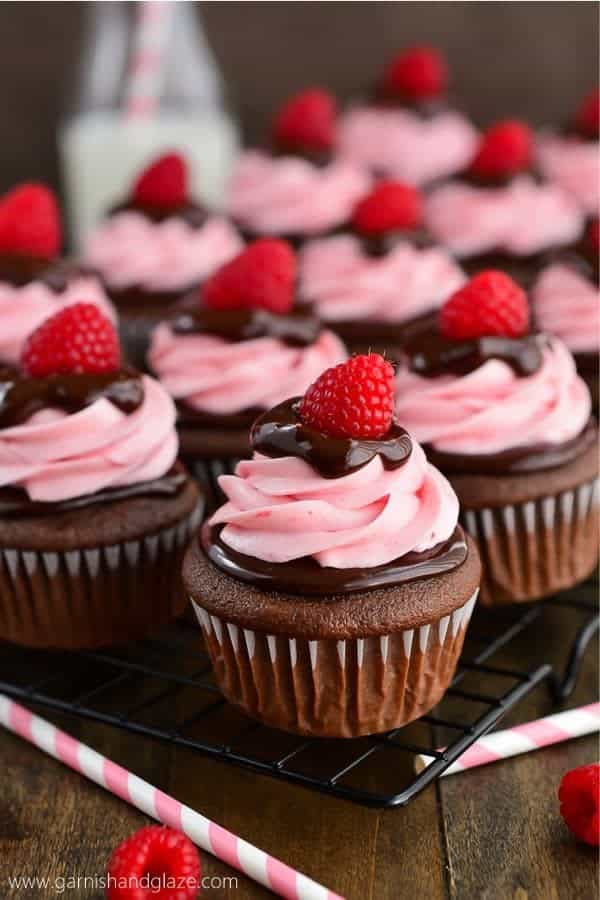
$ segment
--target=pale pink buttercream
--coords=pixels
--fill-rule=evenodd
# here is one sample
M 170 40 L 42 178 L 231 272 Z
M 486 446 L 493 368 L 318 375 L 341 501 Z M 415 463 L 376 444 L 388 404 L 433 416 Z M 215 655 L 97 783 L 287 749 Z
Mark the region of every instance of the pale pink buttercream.
M 115 321 L 115 312 L 97 278 L 85 275 L 73 278 L 63 292 L 56 292 L 41 281 L 33 281 L 19 287 L 5 282 L 0 282 L 0 362 L 16 363 L 20 356 L 21 349 L 27 337 L 45 320 L 69 305 L 82 301 L 95 305 L 111 320 Z
M 349 110 L 341 119 L 339 131 L 338 147 L 341 155 L 384 176 L 397 178 L 418 185 L 426 184 L 436 179 L 451 175 L 463 169 L 473 156 L 478 138 L 477 132 L 464 116 L 452 111 L 440 113 L 428 119 L 423 118 L 408 110 L 371 107 L 358 107 Z
M 577 137 L 563 137 L 552 134 L 541 134 L 537 144 L 537 158 L 540 169 L 548 179 L 560 185 L 574 197 L 588 215 L 596 216 L 600 215 L 600 143 L 591 141 L 584 141 Z
M 323 167 L 319 167 L 304 159 L 289 156 L 273 157 L 258 151 L 248 151 L 241 157 L 234 170 L 228 190 L 227 211 L 242 226 L 257 234 L 268 235 L 316 235 L 335 227 L 348 220 L 356 203 L 371 187 L 371 179 L 363 170 L 348 162 L 334 161 Z
M 425 217 L 427 225 L 436 239 L 461 258 L 496 250 L 519 256 L 527 256 L 555 246 L 570 244 L 576 240 L 583 228 L 583 218 L 576 202 L 561 188 L 550 183 L 538 184 L 529 176 L 519 176 L 504 188 L 482 188 L 456 182 L 445 185 L 433 191 L 426 202 Z
M 560 338 L 572 352 L 594 351 L 600 349 L 600 291 L 595 284 L 570 266 L 558 262 L 550 265 L 541 273 L 532 290 L 532 299 L 536 321 L 541 329 Z
M 491 454 L 521 446 L 562 443 L 575 437 L 582 431 L 590 416 L 591 402 L 588 389 L 576 372 L 574 361 L 566 347 L 557 338 L 549 338 L 540 369 L 532 376 L 519 376 L 506 362 L 492 359 L 464 376 L 446 375 L 435 377 L 423 377 L 403 367 L 397 374 L 397 416 L 407 430 L 420 442 L 430 444 L 439 451 L 463 454 Z
M 194 286 L 210 276 L 215 270 L 238 254 L 243 247 L 243 242 L 235 229 L 225 218 L 211 217 L 199 228 L 195 228 L 175 216 L 158 223 L 134 211 L 124 211 L 111 216 L 92 233 L 87 242 L 85 253 L 87 261 L 101 272 L 107 284 L 114 289 L 123 289 L 136 285 L 151 291 L 176 291 Z
M 463 284 L 466 278 L 460 268 L 443 248 L 418 249 L 407 242 L 401 242 L 383 257 L 370 257 L 362 248 L 360 240 L 349 234 L 311 241 L 300 252 L 300 291 L 302 296 L 314 304 L 319 315 L 325 321 L 337 321 L 367 319 L 392 323 L 406 321 L 438 308 L 449 295 Z
M 148 481 L 161 477 L 172 467 L 177 455 L 178 443 L 175 428 L 175 411 L 173 401 L 157 381 L 143 375 L 144 398 L 142 405 L 131 414 L 125 414 L 106 398 L 100 398 L 79 412 L 69 414 L 57 409 L 44 410 L 33 415 L 26 423 L 0 430 L 0 486 L 22 486 L 33 501 L 54 502 L 84 496 L 101 490 Z
M 320 565 L 337 568 L 368 567 L 383 565 L 412 551 L 424 551 L 450 538 L 457 524 L 458 502 L 453 490 L 441 473 L 428 463 L 421 447 L 413 442 L 411 455 L 404 466 L 386 471 L 379 456 L 351 474 L 338 478 L 324 478 L 303 460 L 293 457 L 267 458 L 255 453 L 253 460 L 239 462 L 234 476 L 221 476 L 219 483 L 229 501 L 210 519 L 213 524 L 226 523 L 220 538 L 231 548 L 246 555 L 274 563 L 281 563 L 307 556 L 313 557 Z
M 228 342 L 219 337 L 203 334 L 175 334 L 168 323 L 162 323 L 154 330 L 149 355 L 149 364 L 171 396 L 195 409 L 209 413 L 227 415 L 255 407 L 268 409 L 291 396 L 301 395 L 324 370 L 345 360 L 345 349 L 337 337 L 329 331 L 322 331 L 314 343 L 305 347 L 290 346 L 275 338 L 264 337 L 238 342 Z

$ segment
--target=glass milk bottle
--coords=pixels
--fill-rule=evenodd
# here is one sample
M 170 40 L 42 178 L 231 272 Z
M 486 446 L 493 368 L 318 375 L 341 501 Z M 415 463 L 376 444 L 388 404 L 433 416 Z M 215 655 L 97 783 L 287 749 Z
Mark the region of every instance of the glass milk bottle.
M 88 3 L 88 24 L 74 113 L 60 126 L 58 138 L 64 185 L 66 190 L 73 245 L 80 248 L 84 238 L 103 213 L 125 196 L 136 173 L 154 157 L 168 151 L 178 151 L 188 160 L 191 194 L 218 208 L 239 143 L 237 126 L 224 103 L 222 82 L 215 59 L 209 47 L 194 3 L 171 0 L 151 0 L 137 3 L 103 2 Z

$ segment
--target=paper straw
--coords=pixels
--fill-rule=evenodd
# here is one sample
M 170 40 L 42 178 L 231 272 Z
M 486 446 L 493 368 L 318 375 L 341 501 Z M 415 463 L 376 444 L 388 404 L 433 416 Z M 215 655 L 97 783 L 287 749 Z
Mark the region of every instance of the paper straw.
M 147 117 L 155 114 L 158 107 L 160 91 L 164 70 L 164 62 L 167 41 L 175 0 L 144 0 L 136 4 L 136 21 L 133 39 L 133 46 L 126 78 L 126 116 L 131 117 Z
M 465 770 L 514 756 L 527 753 L 600 730 L 600 703 L 593 703 L 486 735 L 476 741 L 454 762 L 440 774 L 444 776 L 461 772 Z M 420 754 L 415 758 L 415 768 L 419 773 L 435 760 L 435 757 Z
M 0 725 L 23 738 L 48 754 L 158 821 L 185 834 L 201 848 L 287 900 L 344 900 L 336 894 L 193 810 L 105 757 L 4 695 L 0 693 Z

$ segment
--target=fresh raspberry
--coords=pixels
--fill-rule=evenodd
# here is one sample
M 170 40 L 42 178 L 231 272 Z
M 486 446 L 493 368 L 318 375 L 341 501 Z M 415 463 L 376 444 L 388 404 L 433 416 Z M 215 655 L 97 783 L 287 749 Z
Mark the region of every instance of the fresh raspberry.
M 25 183 L 5 194 L 0 200 L 0 253 L 27 255 L 50 259 L 56 257 L 59 251 L 62 237 L 58 207 L 54 193 L 44 185 L 36 183 Z
M 120 350 L 118 337 L 112 322 L 95 306 L 84 301 L 69 306 L 47 319 L 28 337 L 21 354 L 21 365 L 25 372 L 32 377 L 43 377 L 54 374 L 64 374 L 99 373 L 115 371 L 120 365 Z
M 517 120 L 505 120 L 490 127 L 483 135 L 474 158 L 471 163 L 470 168 L 471 173 L 482 178 L 491 179 L 505 178 L 527 169 L 532 161 L 533 151 L 533 142 L 530 128 L 524 123 Z
M 578 131 L 589 138 L 598 139 L 600 135 L 600 88 L 595 88 L 585 97 L 578 110 L 575 117 L 575 125 Z
M 388 431 L 392 422 L 394 407 L 394 371 L 392 365 L 379 354 L 357 355 L 343 363 L 328 369 L 309 387 L 301 401 L 299 411 L 301 419 L 307 424 L 332 437 L 371 439 L 381 439 Z
M 594 219 L 588 226 L 586 236 L 589 247 L 597 254 L 600 253 L 600 220 Z
M 336 104 L 331 94 L 319 88 L 311 88 L 303 91 L 293 96 L 281 107 L 274 120 L 273 127 L 273 138 L 277 147 L 287 152 L 327 151 L 332 148 L 335 136 Z
M 177 208 L 186 202 L 188 193 L 187 176 L 187 167 L 183 158 L 178 153 L 170 153 L 162 156 L 151 163 L 138 177 L 134 184 L 132 192 L 132 198 L 134 202 L 142 206 L 161 208 L 166 209 Z
M 442 334 L 449 338 L 458 340 L 473 339 L 485 336 L 519 337 L 527 333 L 529 326 L 529 310 L 525 292 L 507 275 L 500 271 L 486 270 L 479 273 L 450 297 L 441 308 L 439 316 L 439 327 Z
M 559 789 L 560 813 L 568 828 L 576 838 L 592 846 L 600 846 L 600 762 L 589 765 L 579 767 L 569 771 L 562 778 Z
M 205 282 L 201 292 L 202 301 L 207 307 L 217 309 L 252 308 L 263 308 L 275 313 L 283 314 L 289 311 L 293 304 L 296 273 L 296 258 L 289 244 L 279 239 L 264 238 L 255 241 L 228 263 L 224 265 L 210 278 Z
M 190 839 L 180 832 L 158 825 L 150 825 L 142 828 L 123 841 L 113 852 L 108 863 L 106 893 L 107 900 L 195 900 L 201 885 L 201 867 L 198 851 Z
M 437 49 L 427 46 L 416 46 L 405 51 L 394 58 L 388 66 L 383 75 L 383 90 L 387 95 L 396 96 L 411 101 L 428 100 L 442 95 L 446 90 L 448 78 L 446 61 L 442 55 Z
M 366 235 L 377 235 L 396 230 L 414 228 L 419 225 L 422 217 L 422 203 L 420 194 L 415 188 L 409 185 L 393 181 L 385 181 L 379 183 L 371 192 L 358 203 L 354 210 L 352 221 L 354 229 Z

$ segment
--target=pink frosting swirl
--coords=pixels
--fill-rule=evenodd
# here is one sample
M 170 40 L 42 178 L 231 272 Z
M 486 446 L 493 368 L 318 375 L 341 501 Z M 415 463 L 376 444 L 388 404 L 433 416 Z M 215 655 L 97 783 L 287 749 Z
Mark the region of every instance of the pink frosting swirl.
M 569 244 L 576 240 L 583 228 L 583 218 L 575 201 L 558 186 L 550 184 L 537 185 L 530 176 L 519 176 L 504 188 L 481 188 L 459 183 L 451 183 L 434 190 L 426 202 L 425 216 L 426 222 L 434 237 L 459 257 L 467 257 L 494 250 L 499 250 L 518 256 L 527 256 L 551 247 Z
M 319 234 L 348 220 L 355 204 L 371 187 L 371 179 L 365 172 L 348 162 L 334 161 L 321 168 L 303 159 L 289 156 L 276 158 L 257 151 L 250 151 L 243 154 L 234 171 L 229 187 L 227 203 L 228 213 L 244 227 L 258 234 L 266 235 Z
M 599 162 L 600 146 L 598 142 L 584 141 L 576 137 L 562 137 L 552 134 L 540 135 L 537 145 L 537 159 L 541 170 L 546 177 L 562 187 L 574 197 L 588 215 L 596 216 L 600 215 L 600 171 Z
M 293 457 L 267 458 L 255 453 L 254 459 L 238 463 L 235 476 L 221 476 L 219 483 L 229 501 L 212 516 L 211 524 L 225 524 L 220 537 L 231 548 L 246 555 L 273 563 L 283 563 L 310 555 L 321 565 L 335 568 L 372 567 L 385 564 L 412 551 L 424 551 L 450 538 L 457 524 L 458 501 L 448 482 L 427 460 L 421 447 L 413 442 L 412 453 L 404 465 L 394 470 L 386 470 L 377 455 L 366 466 L 340 478 L 327 479 L 318 474 L 308 463 Z
M 243 247 L 243 242 L 235 229 L 226 219 L 218 217 L 209 218 L 201 228 L 195 228 L 175 216 L 157 224 L 136 211 L 122 211 L 107 219 L 88 239 L 85 251 L 86 260 L 101 272 L 107 284 L 114 289 L 122 289 L 136 285 L 151 291 L 175 291 L 193 286 L 207 278 L 218 268 L 239 253 Z
M 532 301 L 537 322 L 542 330 L 560 338 L 572 352 L 594 351 L 600 348 L 600 291 L 594 283 L 569 266 L 558 262 L 550 265 L 541 273 L 532 291 Z
M 574 361 L 566 347 L 557 338 L 549 338 L 541 366 L 535 374 L 526 377 L 518 376 L 509 365 L 499 360 L 490 360 L 465 376 L 447 375 L 436 377 L 424 377 L 403 368 L 397 374 L 397 416 L 407 430 L 420 442 L 432 444 L 437 451 L 462 454 L 491 454 L 514 448 L 542 444 L 559 444 L 576 437 L 583 430 L 590 416 L 591 402 L 588 389 L 576 372 Z
M 477 141 L 477 132 L 463 116 L 455 112 L 442 112 L 427 120 L 408 110 L 371 107 L 358 107 L 348 111 L 341 119 L 338 142 L 340 154 L 355 162 L 379 173 L 420 185 L 451 175 L 463 169 L 473 156 Z
M 41 281 L 33 281 L 20 287 L 4 282 L 0 282 L 0 362 L 16 363 L 19 359 L 22 346 L 27 337 L 45 320 L 67 306 L 82 301 L 94 304 L 108 317 L 115 321 L 115 313 L 97 278 L 88 275 L 74 278 L 63 292 L 56 292 Z
M 300 259 L 300 294 L 314 304 L 319 315 L 325 321 L 368 319 L 391 323 L 406 321 L 438 308 L 449 295 L 465 282 L 464 273 L 443 248 L 418 249 L 407 242 L 400 243 L 382 258 L 369 257 L 362 249 L 360 240 L 352 235 L 312 240 L 302 249 Z
M 314 343 L 305 347 L 289 346 L 277 338 L 264 337 L 238 342 L 229 342 L 219 337 L 206 334 L 176 334 L 168 323 L 162 323 L 154 330 L 149 355 L 149 364 L 171 396 L 197 410 L 218 415 L 232 414 L 256 407 L 267 409 L 290 397 L 303 394 L 308 387 L 324 370 L 345 360 L 346 354 L 343 345 L 333 333 L 323 330 Z
M 147 376 L 143 376 L 144 398 L 141 406 L 131 414 L 125 414 L 106 398 L 101 398 L 79 412 L 70 415 L 58 409 L 49 409 L 36 413 L 24 424 L 0 430 L 0 486 L 21 486 L 33 501 L 55 502 L 83 496 L 105 489 L 134 484 L 159 478 L 171 468 L 177 456 L 178 444 L 175 428 L 175 408 L 172 400 L 158 382 Z

